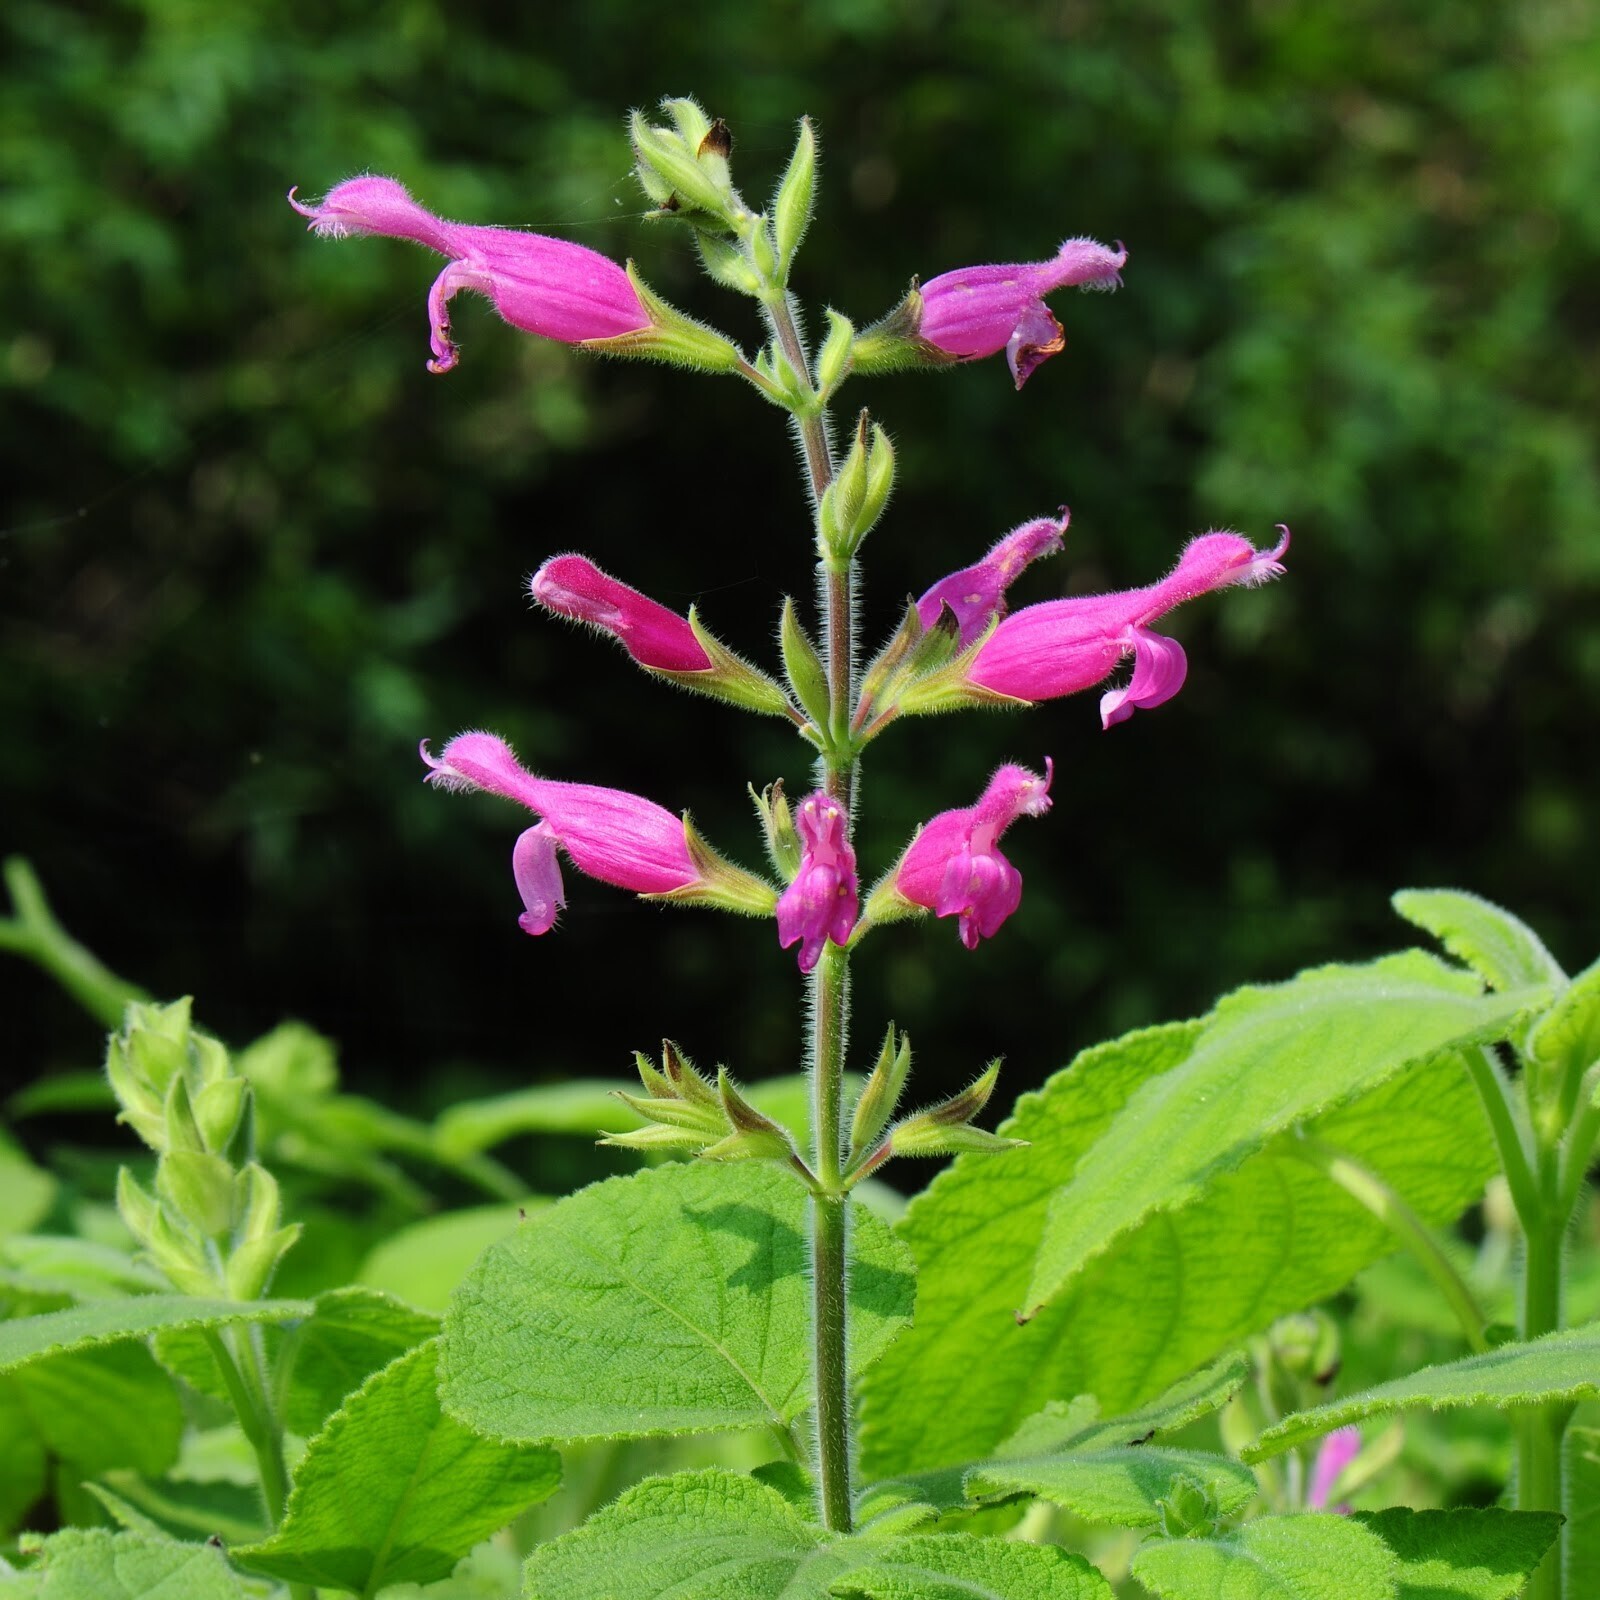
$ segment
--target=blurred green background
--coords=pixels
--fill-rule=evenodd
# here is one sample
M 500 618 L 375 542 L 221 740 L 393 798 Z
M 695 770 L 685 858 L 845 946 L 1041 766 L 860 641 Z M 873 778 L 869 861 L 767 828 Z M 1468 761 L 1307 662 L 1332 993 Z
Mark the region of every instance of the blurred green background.
M 733 126 L 736 182 L 758 200 L 781 171 L 801 111 L 817 120 L 824 156 L 820 209 L 795 277 L 815 327 L 827 302 L 865 323 L 893 304 L 910 280 L 973 261 L 1038 259 L 1071 233 L 1128 243 L 1122 293 L 1056 298 L 1069 346 L 1016 395 L 1001 361 L 847 387 L 898 439 L 901 489 L 866 551 L 869 638 L 915 593 L 1025 518 L 1072 505 L 1067 553 L 1026 576 L 1016 602 L 1152 581 L 1202 528 L 1295 529 L 1289 577 L 1268 590 L 1196 602 L 1171 622 L 1192 660 L 1180 698 L 1103 736 L 1091 694 L 1023 714 L 900 725 L 869 753 L 863 871 L 881 870 L 919 818 L 969 801 L 1000 760 L 1057 761 L 1055 811 L 1009 836 L 1028 893 L 999 939 L 968 955 L 947 922 L 875 936 L 858 961 L 858 1054 L 893 1015 L 916 1040 L 925 1087 L 953 1085 L 1004 1051 L 1015 1093 L 1110 1032 L 1203 1008 L 1219 989 L 1403 943 L 1386 898 L 1400 884 L 1463 885 L 1517 909 L 1571 966 L 1600 947 L 1596 705 L 1600 698 L 1600 27 L 1587 0 L 1030 3 L 862 0 L 536 9 L 425 0 L 348 4 L 12 0 L 0 13 L 0 271 L 4 278 L 0 696 L 6 750 L 0 847 L 34 859 L 64 921 L 116 968 L 240 1042 L 293 1014 L 342 1040 L 347 1078 L 397 1104 L 429 1109 L 465 1093 L 579 1074 L 616 1075 L 663 1034 L 753 1080 L 797 1065 L 799 977 L 767 929 L 647 906 L 572 874 L 562 927 L 537 943 L 517 932 L 508 853 L 525 818 L 505 802 L 425 791 L 415 744 L 486 725 L 548 775 L 632 788 L 695 815 L 726 852 L 760 862 L 745 782 L 806 786 L 804 749 L 783 730 L 647 682 L 618 651 L 530 611 L 521 583 L 548 554 L 573 548 L 766 660 L 782 595 L 810 593 L 805 516 L 783 419 L 738 383 L 586 358 L 503 327 L 482 301 L 457 301 L 458 371 L 428 376 L 424 297 L 438 260 L 405 243 L 312 240 L 282 200 L 367 170 L 395 175 L 447 216 L 532 227 L 637 260 L 658 291 L 754 346 L 751 308 L 701 281 L 683 235 L 643 223 L 622 124 L 626 108 L 690 92 Z M 98 1029 L 19 961 L 0 965 L 12 1081 L 98 1059 Z

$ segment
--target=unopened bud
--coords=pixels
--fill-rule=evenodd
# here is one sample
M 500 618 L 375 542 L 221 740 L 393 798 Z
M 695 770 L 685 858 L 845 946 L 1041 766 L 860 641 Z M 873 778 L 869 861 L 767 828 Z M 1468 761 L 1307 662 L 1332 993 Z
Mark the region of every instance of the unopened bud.
M 165 1147 L 168 1152 L 204 1152 L 208 1147 L 193 1110 L 193 1106 L 186 1079 L 181 1075 L 173 1078 L 168 1085 L 164 1107 L 165 1129 Z
M 801 118 L 794 150 L 773 202 L 773 231 L 781 280 L 786 281 L 795 255 L 807 229 L 813 210 L 816 181 L 816 138 L 809 118 Z
M 761 273 L 739 246 L 725 238 L 702 230 L 695 230 L 695 242 L 707 274 L 718 284 L 735 292 L 754 297 L 761 293 L 763 286 Z
M 106 1064 L 107 1076 L 120 1108 L 119 1120 L 128 1124 L 144 1142 L 158 1153 L 165 1149 L 166 1126 L 162 1096 L 146 1076 L 135 1068 L 127 1042 L 119 1036 L 112 1036 L 108 1045 Z
M 748 788 L 762 824 L 765 843 L 770 862 L 785 882 L 791 881 L 800 867 L 801 846 L 781 778 L 758 794 L 752 785 Z
M 238 1244 L 229 1256 L 225 1270 L 225 1280 L 228 1291 L 233 1298 L 244 1301 L 257 1299 L 264 1294 L 281 1259 L 300 1237 L 302 1227 L 297 1222 Z
M 669 1078 L 659 1070 L 645 1053 L 636 1051 L 634 1055 L 635 1064 L 647 1096 L 654 1098 L 676 1098 L 676 1092 Z
M 1221 1513 L 1215 1492 L 1212 1487 L 1187 1473 L 1181 1473 L 1172 1480 L 1167 1496 L 1157 1501 L 1162 1534 L 1169 1538 L 1209 1537 L 1216 1533 L 1221 1523 Z
M 893 451 L 886 434 L 863 410 L 859 415 L 855 435 L 850 448 L 833 481 L 824 492 L 819 508 L 819 531 L 823 558 L 836 567 L 848 564 L 881 515 L 893 483 Z
M 792 598 L 785 597 L 780 626 L 780 645 L 788 683 L 800 705 L 817 728 L 826 732 L 830 719 L 830 696 L 826 672 L 817 649 L 799 621 Z
M 156 1183 L 157 1193 L 173 1213 L 185 1220 L 201 1235 L 211 1238 L 219 1237 L 231 1230 L 234 1215 L 233 1194 L 235 1173 L 223 1157 L 201 1151 L 174 1149 L 162 1157 L 157 1168 Z
M 909 1038 L 902 1034 L 897 1039 L 895 1027 L 892 1023 L 887 1031 L 876 1063 L 863 1088 L 853 1113 L 850 1141 L 850 1157 L 852 1164 L 877 1140 L 892 1117 L 910 1071 L 912 1057 Z
M 727 156 L 732 144 L 724 123 L 719 134 L 699 106 L 690 100 L 668 100 L 661 104 L 676 125 L 672 131 L 651 126 L 638 111 L 630 119 L 630 134 L 637 160 L 637 170 L 644 190 L 666 207 L 674 197 L 686 210 L 704 213 L 705 218 L 730 227 L 731 213 L 740 207 L 730 185 Z M 669 189 L 666 200 L 659 199 L 662 185 Z
M 281 1202 L 279 1188 L 275 1177 L 265 1168 L 253 1160 L 235 1175 L 233 1202 L 235 1242 L 263 1239 L 279 1229 L 281 1219 Z
M 245 1112 L 250 1092 L 248 1082 L 243 1077 L 225 1077 L 206 1084 L 192 1098 L 193 1114 L 207 1149 L 218 1154 L 225 1154 L 237 1133 Z
M 837 390 L 851 370 L 854 335 L 853 325 L 847 317 L 829 307 L 826 313 L 830 327 L 817 356 L 817 385 L 820 396 L 824 402 Z

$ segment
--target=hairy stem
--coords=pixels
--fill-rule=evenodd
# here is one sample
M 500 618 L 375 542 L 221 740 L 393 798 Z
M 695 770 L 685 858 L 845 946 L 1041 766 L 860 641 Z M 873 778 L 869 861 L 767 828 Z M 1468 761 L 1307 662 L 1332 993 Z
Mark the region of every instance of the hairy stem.
M 1517 1508 L 1523 1510 L 1563 1511 L 1562 1440 L 1572 1407 L 1557 1403 L 1528 1409 L 1518 1422 Z M 1524 1220 L 1525 1248 L 1521 1336 L 1532 1340 L 1561 1326 L 1561 1263 L 1565 1218 L 1547 1213 Z M 1523 1600 L 1563 1600 L 1562 1540 L 1558 1540 L 1529 1581 Z
M 1474 1353 L 1489 1349 L 1485 1333 L 1485 1318 L 1473 1293 L 1448 1258 L 1434 1234 L 1398 1193 L 1376 1174 L 1336 1148 L 1309 1136 L 1295 1141 L 1294 1151 L 1353 1197 L 1395 1234 L 1430 1276 L 1452 1308 Z

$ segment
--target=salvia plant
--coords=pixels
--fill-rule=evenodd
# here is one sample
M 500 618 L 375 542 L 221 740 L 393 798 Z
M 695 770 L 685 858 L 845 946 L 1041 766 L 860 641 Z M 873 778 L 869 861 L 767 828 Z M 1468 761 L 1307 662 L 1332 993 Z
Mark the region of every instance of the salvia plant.
M 1590 1600 L 1600 1592 L 1600 1427 L 1577 1409 L 1600 1394 L 1600 1297 L 1584 1183 L 1600 1124 L 1600 964 L 1571 979 L 1522 922 L 1462 891 L 1402 892 L 1395 909 L 1438 944 L 1229 993 L 1205 1017 L 1141 1030 L 1086 1051 L 989 1131 L 997 1061 L 952 1098 L 917 1106 L 911 1041 L 897 1023 L 864 1054 L 850 1039 L 851 959 L 863 941 L 930 914 L 982 962 L 1023 894 L 1006 831 L 1050 812 L 1053 763 L 1009 764 L 888 849 L 867 825 L 859 774 L 868 750 L 902 718 L 1036 705 L 1098 686 L 1105 729 L 1180 692 L 1185 652 L 1155 624 L 1184 601 L 1279 576 L 1288 543 L 1205 532 L 1145 588 L 1008 607 L 1008 590 L 1067 535 L 1065 509 L 1024 521 L 951 575 L 923 574 L 894 634 L 869 651 L 856 636 L 864 551 L 896 479 L 891 436 L 864 410 L 835 429 L 832 408 L 845 383 L 902 368 L 947 368 L 1003 354 L 1019 390 L 1064 343 L 1050 294 L 1118 285 L 1126 252 L 1074 237 L 1042 262 L 964 267 L 929 278 L 867 328 L 828 308 L 807 343 L 789 281 L 815 202 L 817 148 L 808 122 L 766 210 L 733 187 L 730 130 L 681 98 L 630 124 L 636 174 L 659 225 L 683 229 L 715 283 L 754 302 L 766 335 L 758 352 L 668 306 L 636 272 L 566 240 L 441 220 L 390 177 L 357 176 L 296 207 L 317 234 L 404 237 L 446 258 L 427 300 L 433 372 L 453 369 L 452 297 L 478 292 L 514 327 L 606 356 L 654 358 L 744 382 L 791 420 L 813 542 L 816 604 L 783 603 L 774 664 L 758 665 L 577 552 L 549 552 L 529 584 L 536 605 L 613 638 L 647 675 L 792 724 L 814 773 L 803 793 L 751 788 L 766 867 L 736 865 L 676 807 L 694 796 L 667 774 L 671 803 L 529 769 L 498 732 L 466 731 L 420 752 L 434 788 L 493 793 L 531 814 L 510 852 L 525 934 L 551 935 L 568 896 L 561 865 L 643 897 L 754 917 L 805 976 L 805 1083 L 743 1084 L 668 1041 L 601 1110 L 581 1084 L 466 1103 L 423 1125 L 339 1091 L 330 1047 L 292 1023 L 235 1055 L 193 1023 L 188 1001 L 159 1006 L 107 972 L 59 927 L 25 863 L 8 869 L 14 912 L 0 933 L 113 1025 L 103 1080 L 147 1155 L 122 1167 L 109 1209 L 88 1172 L 53 1176 L 1 1143 L 0 1519 L 18 1534 L 0 1561 L 0 1589 L 45 1600 L 228 1600 L 271 1594 L 558 1600 L 1082 1600 L 1143 1593 L 1166 1600 Z M 641 1165 L 556 1202 L 528 1195 L 491 1146 L 526 1130 L 598 1132 Z M 339 1260 L 334 1197 L 364 1192 L 381 1217 L 421 1217 L 431 1173 L 481 1190 L 485 1205 L 400 1224 Z M 899 1157 L 956 1157 L 905 1210 L 881 1176 Z M 16 1114 L 96 1100 L 97 1084 L 44 1082 Z M 1475 1244 L 1449 1227 L 1471 1210 Z

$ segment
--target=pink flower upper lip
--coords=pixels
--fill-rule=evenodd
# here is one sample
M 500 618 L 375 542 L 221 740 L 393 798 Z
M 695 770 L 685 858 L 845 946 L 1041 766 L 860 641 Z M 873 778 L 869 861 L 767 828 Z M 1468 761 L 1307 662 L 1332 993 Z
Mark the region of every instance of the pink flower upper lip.
M 1105 727 L 1130 717 L 1135 709 L 1159 706 L 1178 692 L 1186 677 L 1186 658 L 1178 642 L 1152 631 L 1148 624 L 1180 603 L 1221 586 L 1259 584 L 1281 574 L 1290 533 L 1280 525 L 1280 541 L 1273 549 L 1261 552 L 1240 535 L 1229 532 L 1209 532 L 1190 541 L 1170 575 L 1148 587 L 1115 593 L 1051 601 L 1023 608 L 1004 619 L 966 667 L 967 682 L 1015 699 L 1034 701 L 1071 694 L 1102 681 L 1130 651 L 1136 660 L 1129 684 L 1106 692 L 1100 706 Z
M 779 898 L 776 910 L 780 947 L 786 949 L 799 941 L 798 963 L 802 973 L 810 974 L 820 957 L 826 940 L 844 946 L 854 929 L 859 905 L 855 852 L 848 839 L 848 821 L 841 803 L 821 790 L 802 800 L 793 817 L 803 852 L 797 875 Z
M 288 200 L 318 234 L 338 238 L 354 232 L 411 239 L 452 258 L 433 285 L 428 299 L 434 358 L 429 370 L 444 373 L 455 365 L 459 355 L 449 336 L 448 301 L 463 288 L 484 294 L 511 325 L 558 341 L 575 344 L 637 332 L 651 322 L 625 270 L 608 258 L 579 244 L 518 230 L 452 223 L 426 210 L 393 178 L 367 175 L 341 182 L 316 205 L 301 203 L 292 189 Z
M 426 780 L 442 788 L 486 790 L 517 801 L 542 817 L 519 837 L 513 852 L 513 872 L 526 909 L 518 922 L 530 935 L 548 932 L 565 900 L 556 849 L 559 845 L 583 873 L 639 894 L 667 894 L 702 881 L 691 855 L 682 818 L 641 796 L 609 788 L 545 780 L 522 767 L 508 743 L 487 732 L 472 731 L 450 740 L 436 759 L 423 741 L 420 754 L 430 769 Z
M 1040 363 L 1064 348 L 1064 330 L 1044 303 L 1045 294 L 1069 285 L 1106 289 L 1117 288 L 1128 253 L 1120 244 L 1114 250 L 1086 237 L 1065 240 L 1054 258 L 1044 262 L 971 266 L 941 274 L 922 286 L 919 337 L 941 351 L 961 359 L 977 359 L 1004 350 L 1018 390 Z
M 1021 525 L 1001 538 L 979 562 L 946 576 L 925 592 L 916 602 L 919 620 L 924 629 L 933 627 L 947 604 L 955 614 L 960 628 L 959 642 L 963 648 L 978 638 L 995 614 L 1005 615 L 1005 590 L 1031 562 L 1058 552 L 1071 515 L 1063 506 L 1058 519 L 1040 518 Z
M 614 636 L 640 665 L 661 671 L 692 672 L 708 671 L 714 665 L 686 619 L 605 573 L 580 554 L 563 554 L 547 560 L 529 582 L 530 596 L 551 611 L 590 624 Z
M 923 825 L 895 869 L 894 887 L 904 899 L 934 911 L 939 917 L 958 916 L 961 939 L 968 949 L 975 949 L 980 939 L 993 936 L 1021 902 L 1022 876 L 997 846 L 1002 833 L 1021 815 L 1041 816 L 1050 809 L 1049 789 L 1053 778 L 1053 764 L 1047 757 L 1043 776 L 1011 763 L 996 770 L 975 806 L 942 812 Z

